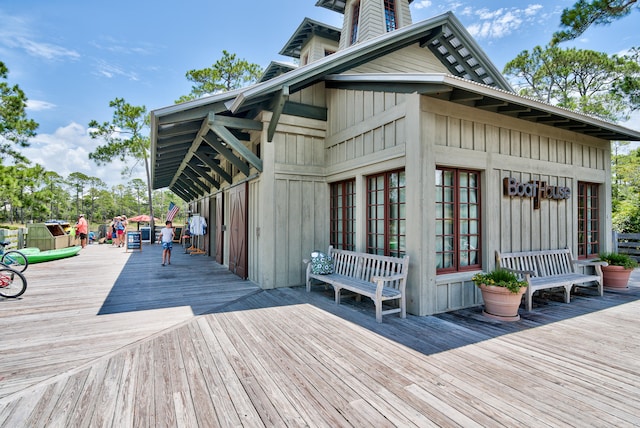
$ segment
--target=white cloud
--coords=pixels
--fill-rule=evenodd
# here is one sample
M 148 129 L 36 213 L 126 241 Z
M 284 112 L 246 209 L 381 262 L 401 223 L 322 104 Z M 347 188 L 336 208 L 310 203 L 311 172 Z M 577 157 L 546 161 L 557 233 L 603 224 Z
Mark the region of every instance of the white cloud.
M 139 81 L 139 76 L 134 72 L 125 70 L 125 69 L 117 65 L 109 63 L 103 60 L 97 62 L 95 69 L 95 74 L 106 78 L 123 77 L 127 78 L 133 81 Z
M 432 5 L 432 1 L 428 0 L 420 0 L 422 1 L 415 2 L 412 6 L 416 9 L 423 9 L 428 8 Z
M 39 111 L 55 109 L 57 106 L 54 104 L 46 101 L 38 100 L 33 100 L 29 99 L 27 102 L 27 106 L 26 109 L 30 111 Z
M 53 134 L 39 134 L 30 140 L 30 147 L 22 149 L 21 152 L 34 164 L 39 164 L 49 171 L 54 171 L 64 177 L 74 172 L 80 172 L 92 177 L 97 177 L 104 181 L 109 187 L 127 182 L 133 178 L 144 178 L 142 174 L 138 177 L 130 177 L 122 178 L 120 172 L 123 165 L 119 160 L 113 164 L 98 166 L 93 160 L 89 159 L 89 153 L 93 152 L 98 145 L 105 144 L 101 141 L 92 139 L 87 128 L 77 123 L 73 122 L 66 126 L 58 128 Z
M 472 16 L 476 16 L 479 21 L 471 24 L 467 28 L 471 35 L 477 39 L 497 39 L 509 36 L 520 29 L 525 22 L 528 22 L 537 16 L 542 9 L 541 5 L 533 4 L 524 9 L 516 8 L 501 8 L 493 10 L 486 8 L 474 10 L 465 9 L 465 14 Z
M 60 60 L 69 59 L 74 60 L 79 58 L 80 54 L 74 50 L 66 48 L 62 46 L 38 41 L 38 37 L 33 34 L 30 28 L 30 22 L 23 17 L 7 15 L 0 12 L 0 21 L 2 24 L 0 27 L 0 44 L 11 49 L 19 49 L 25 51 L 28 55 L 49 60 Z

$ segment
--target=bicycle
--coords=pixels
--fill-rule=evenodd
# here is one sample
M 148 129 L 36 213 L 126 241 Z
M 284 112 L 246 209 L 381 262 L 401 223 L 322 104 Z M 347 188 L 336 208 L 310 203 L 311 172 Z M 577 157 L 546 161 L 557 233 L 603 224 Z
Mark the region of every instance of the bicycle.
M 5 266 L 13 269 L 21 273 L 27 269 L 28 265 L 28 260 L 23 253 L 17 250 L 13 250 L 5 251 L 6 246 L 10 245 L 11 241 L 0 242 L 0 263 Z
M 26 278 L 19 272 L 8 267 L 0 267 L 0 296 L 8 298 L 16 298 L 22 295 L 26 291 L 27 285 Z

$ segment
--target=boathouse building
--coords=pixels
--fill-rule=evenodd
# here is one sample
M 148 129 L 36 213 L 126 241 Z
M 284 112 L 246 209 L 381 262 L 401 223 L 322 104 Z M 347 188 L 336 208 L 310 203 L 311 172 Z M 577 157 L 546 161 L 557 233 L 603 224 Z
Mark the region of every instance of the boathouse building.
M 407 304 L 409 313 L 426 315 L 478 305 L 482 300 L 470 280 L 473 273 L 495 267 L 495 252 L 570 248 L 576 257 L 592 257 L 611 248 L 611 141 L 640 141 L 640 132 L 517 95 L 454 15 L 447 13 L 412 24 L 409 0 L 318 0 L 316 5 L 344 14 L 342 29 L 305 18 L 280 53 L 296 59 L 297 65 L 273 61 L 260 82 L 252 86 L 154 110 L 151 114 L 152 187 L 171 189 L 208 221 L 208 231 L 198 244 L 212 257 L 243 278 L 251 279 L 265 289 L 302 285 L 305 279 L 303 260 L 313 250 L 326 250 L 328 246 L 387 255 L 410 255 Z

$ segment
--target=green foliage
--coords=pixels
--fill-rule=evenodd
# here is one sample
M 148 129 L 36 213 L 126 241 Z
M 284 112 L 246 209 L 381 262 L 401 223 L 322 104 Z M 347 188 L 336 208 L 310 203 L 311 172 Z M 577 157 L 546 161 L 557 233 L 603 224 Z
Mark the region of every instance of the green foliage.
M 600 52 L 572 48 L 564 50 L 556 46 L 544 47 L 537 46 L 531 51 L 525 50 L 514 59 L 506 64 L 503 72 L 508 77 L 512 78 L 514 87 L 518 88 L 521 95 L 538 99 L 544 102 L 602 118 L 611 121 L 627 120 L 631 111 L 634 110 L 633 99 L 640 96 L 636 89 L 640 87 L 640 66 L 635 52 L 630 55 L 610 55 Z
M 633 269 L 639 266 L 638 265 L 637 261 L 626 254 L 620 254 L 611 252 L 609 253 L 599 253 L 599 259 L 606 262 L 612 266 L 621 266 L 627 269 Z
M 33 119 L 28 119 L 25 110 L 27 101 L 27 97 L 17 84 L 12 86 L 6 81 L 8 74 L 8 69 L 4 63 L 0 61 L 0 159 L 8 156 L 18 162 L 28 163 L 28 160 L 20 153 L 19 148 L 28 146 L 28 138 L 32 137 L 36 135 L 35 131 L 39 125 Z
M 186 73 L 186 79 L 194 83 L 190 94 L 186 96 L 182 96 L 176 103 L 188 101 L 206 95 L 229 91 L 254 83 L 259 79 L 263 71 L 258 64 L 250 63 L 244 59 L 238 59 L 236 54 L 231 54 L 225 50 L 222 51 L 223 56 L 210 67 L 197 70 L 191 70 Z
M 607 25 L 614 21 L 631 13 L 633 6 L 638 0 L 579 0 L 570 8 L 563 10 L 561 18 L 561 26 L 567 29 L 555 33 L 551 43 L 557 43 L 578 38 L 591 24 L 600 25 Z
M 472 278 L 472 280 L 476 286 L 480 286 L 482 284 L 508 288 L 512 293 L 516 293 L 523 287 L 528 287 L 528 282 L 518 280 L 516 274 L 507 270 L 498 268 L 491 272 L 475 274 Z
M 149 119 L 145 106 L 135 106 L 128 103 L 123 98 L 116 98 L 108 104 L 114 109 L 112 121 L 100 123 L 93 119 L 89 124 L 91 138 L 104 138 L 105 145 L 97 147 L 95 151 L 89 154 L 89 158 L 94 160 L 99 164 L 111 163 L 117 157 L 124 163 L 129 157 L 139 162 L 143 160 L 146 174 L 149 213 L 153 218 L 152 189 L 149 161 L 150 139 L 144 132 L 149 127 Z M 131 168 L 124 165 L 124 172 L 130 172 Z

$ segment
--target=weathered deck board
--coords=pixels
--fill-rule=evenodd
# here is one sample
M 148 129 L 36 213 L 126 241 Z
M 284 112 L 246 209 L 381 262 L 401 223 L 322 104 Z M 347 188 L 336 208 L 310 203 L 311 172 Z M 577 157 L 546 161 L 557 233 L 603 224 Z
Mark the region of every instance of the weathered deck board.
M 640 426 L 640 328 L 640 288 L 637 279 L 628 291 L 606 290 L 603 297 L 580 291 L 569 305 L 545 298 L 518 323 L 502 323 L 485 319 L 477 308 L 429 317 L 387 318 L 382 325 L 375 322 L 373 303 L 345 298 L 342 305 L 334 305 L 331 293 L 318 288 L 307 294 L 303 287 L 260 291 L 248 281 L 241 281 L 205 257 L 174 254 L 172 266 L 159 267 L 159 250 L 146 246 L 141 254 L 94 246 L 79 257 L 58 263 L 54 276 L 46 265 L 29 267 L 30 288 L 20 301 L 0 301 L 0 325 L 7 334 L 0 339 L 0 427 L 43 426 L 199 426 L 203 427 L 260 426 L 551 426 Z M 79 280 L 87 271 L 91 280 Z

